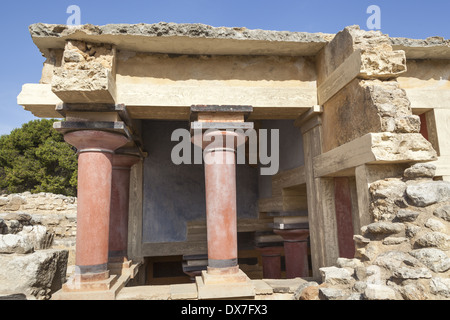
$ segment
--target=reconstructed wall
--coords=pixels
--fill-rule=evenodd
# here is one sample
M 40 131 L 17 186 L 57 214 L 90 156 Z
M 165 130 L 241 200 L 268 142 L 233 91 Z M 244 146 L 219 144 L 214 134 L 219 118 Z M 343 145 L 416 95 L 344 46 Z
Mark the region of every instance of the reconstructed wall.
M 74 263 L 75 259 L 75 242 L 77 226 L 77 198 L 47 193 L 31 194 L 29 191 L 21 194 L 2 195 L 0 198 L 0 219 L 3 223 L 0 226 L 3 226 L 3 233 L 16 233 L 22 230 L 23 226 L 32 225 L 41 225 L 47 228 L 49 234 L 52 234 L 51 245 L 52 248 L 65 249 L 69 250 L 69 265 Z
M 354 259 L 337 258 L 335 266 L 320 268 L 323 283 L 308 283 L 298 290 L 296 297 L 300 299 L 343 300 L 431 300 L 450 299 L 450 182 L 433 181 L 435 166 L 427 164 L 418 164 L 406 169 L 403 175 L 375 181 L 370 184 L 371 207 L 370 211 L 374 222 L 361 228 L 361 235 L 355 235 L 356 254 Z

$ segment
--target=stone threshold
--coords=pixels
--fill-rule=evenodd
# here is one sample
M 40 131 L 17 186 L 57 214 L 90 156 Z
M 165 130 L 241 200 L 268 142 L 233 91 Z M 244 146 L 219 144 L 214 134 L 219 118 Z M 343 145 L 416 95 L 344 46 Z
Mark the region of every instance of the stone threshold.
M 197 283 L 189 283 L 187 284 L 178 284 L 168 285 L 125 287 L 119 292 L 115 300 L 199 300 L 198 289 Z M 237 299 L 252 300 L 292 300 L 296 291 L 301 285 L 316 280 L 309 278 L 297 278 L 293 279 L 270 279 L 250 280 L 251 285 L 253 286 L 255 295 L 253 297 L 229 298 L 233 300 Z M 217 295 L 216 299 L 221 299 Z M 226 296 L 224 299 L 228 299 Z

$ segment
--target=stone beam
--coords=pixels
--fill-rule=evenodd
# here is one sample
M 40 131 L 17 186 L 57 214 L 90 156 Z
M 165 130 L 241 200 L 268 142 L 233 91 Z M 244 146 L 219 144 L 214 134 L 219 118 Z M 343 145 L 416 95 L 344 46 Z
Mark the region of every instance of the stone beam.
M 51 84 L 24 84 L 20 93 L 17 98 L 17 104 L 23 106 L 24 109 L 31 112 L 35 116 L 41 118 L 62 118 L 61 114 L 55 110 L 55 106 L 64 102 L 52 92 L 51 88 Z
M 404 51 L 390 51 L 378 53 L 376 52 L 368 52 L 358 49 L 351 54 L 336 70 L 334 70 L 318 88 L 318 103 L 322 105 L 354 79 L 356 78 L 365 79 L 391 79 L 397 77 L 406 71 L 406 59 Z
M 76 27 L 64 25 L 45 24 L 41 23 L 30 25 L 29 30 L 34 42 L 43 53 L 48 49 L 63 48 L 66 40 L 76 40 L 88 42 L 98 42 L 114 44 L 118 49 L 139 52 L 154 52 L 178 54 L 208 54 L 213 55 L 217 54 L 269 55 L 313 56 L 326 44 L 331 35 L 320 33 L 313 33 L 257 30 L 250 30 L 246 28 L 237 28 L 213 27 L 202 24 L 179 24 L 162 22 L 155 24 L 113 24 L 101 26 L 85 25 Z
M 314 171 L 315 177 L 334 176 L 350 176 L 354 175 L 354 168 L 366 164 L 389 164 L 415 162 L 426 162 L 436 160 L 437 158 L 436 152 L 428 141 L 419 133 L 399 134 L 384 132 L 378 133 L 369 133 L 348 143 L 344 144 L 325 153 L 319 155 L 314 158 Z

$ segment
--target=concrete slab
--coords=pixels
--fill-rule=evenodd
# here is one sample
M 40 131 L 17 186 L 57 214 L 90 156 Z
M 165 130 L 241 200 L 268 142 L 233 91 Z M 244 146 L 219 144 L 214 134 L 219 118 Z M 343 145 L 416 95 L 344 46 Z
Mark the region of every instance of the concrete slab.
M 296 278 L 294 279 L 263 279 L 263 281 L 272 287 L 274 293 L 295 293 L 295 292 L 300 285 L 307 282 L 308 281 L 301 278 Z
M 258 295 L 269 295 L 273 294 L 273 288 L 264 281 L 262 280 L 251 280 L 252 283 L 255 289 L 255 294 Z
M 80 291 L 69 291 L 63 288 L 57 292 L 52 296 L 51 300 L 115 300 L 117 295 L 130 279 L 129 275 L 123 275 L 119 277 L 115 275 L 116 280 L 112 286 L 109 290 Z
M 173 300 L 186 300 L 197 299 L 198 295 L 197 289 L 197 285 L 194 283 L 190 283 L 192 284 L 182 284 L 170 285 L 170 298 Z
M 220 282 L 205 284 L 202 276 L 196 277 L 196 282 L 198 293 L 198 300 L 217 299 L 223 299 L 250 298 L 254 298 L 255 294 L 255 287 L 251 281 L 247 276 L 247 281 L 233 282 Z
M 165 285 L 161 286 L 145 286 L 127 287 L 123 288 L 117 296 L 115 300 L 169 300 L 171 295 L 171 290 L 170 285 Z

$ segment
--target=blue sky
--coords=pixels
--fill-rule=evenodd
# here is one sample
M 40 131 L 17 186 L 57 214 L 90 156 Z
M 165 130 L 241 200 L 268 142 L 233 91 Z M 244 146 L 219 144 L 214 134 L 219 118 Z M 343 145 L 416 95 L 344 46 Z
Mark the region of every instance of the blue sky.
M 381 31 L 393 36 L 421 39 L 431 36 L 440 36 L 450 39 L 450 0 L 430 0 L 426 1 L 410 0 L 340 0 L 317 0 L 313 1 L 291 0 L 188 0 L 129 0 L 125 1 L 105 0 L 58 0 L 23 1 L 17 0 L 0 3 L 1 46 L 0 57 L 2 63 L 0 74 L 0 135 L 7 134 L 12 130 L 31 120 L 35 119 L 33 115 L 17 105 L 17 97 L 24 83 L 38 83 L 41 75 L 43 58 L 33 43 L 28 31 L 28 25 L 39 22 L 65 24 L 69 16 L 66 12 L 69 5 L 78 5 L 81 9 L 81 23 L 100 25 L 112 23 L 156 23 L 162 21 L 180 23 L 202 23 L 218 27 L 246 27 L 250 29 L 335 33 L 350 25 L 360 25 L 362 29 L 367 29 L 366 22 L 369 16 L 366 12 L 369 5 L 378 5 L 381 9 Z

